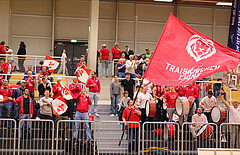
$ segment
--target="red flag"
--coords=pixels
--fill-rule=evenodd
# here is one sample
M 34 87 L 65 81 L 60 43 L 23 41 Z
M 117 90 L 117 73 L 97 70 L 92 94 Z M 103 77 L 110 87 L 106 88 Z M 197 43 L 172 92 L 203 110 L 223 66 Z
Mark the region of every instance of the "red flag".
M 174 86 L 180 86 L 188 84 L 198 79 L 206 77 L 213 74 L 217 72 L 226 71 L 236 68 L 239 62 L 240 53 L 234 50 L 224 46 L 218 43 L 195 30 L 184 23 L 171 14 L 164 29 L 153 54 L 150 62 L 143 77 L 157 85 Z
M 9 100 L 7 96 L 0 95 L 0 103 L 5 103 L 9 101 Z
M 62 95 L 64 99 L 68 100 L 72 99 L 76 99 L 75 98 L 73 94 L 67 86 L 61 81 L 57 83 L 57 87 L 60 87 L 61 89 L 61 95 Z
M 82 69 L 78 69 L 77 73 L 77 77 L 78 81 L 84 84 L 86 84 L 86 83 L 91 71 L 91 69 L 83 68 Z
M 63 97 L 62 98 L 61 96 L 57 98 L 51 102 L 52 110 L 53 108 L 53 114 L 57 116 L 59 116 L 67 111 L 68 107 L 67 103 L 66 102 Z
M 41 66 L 48 67 L 48 71 L 51 73 L 53 73 L 56 68 L 58 67 L 59 63 L 58 61 L 47 55 L 46 56 L 44 62 L 45 63 Z

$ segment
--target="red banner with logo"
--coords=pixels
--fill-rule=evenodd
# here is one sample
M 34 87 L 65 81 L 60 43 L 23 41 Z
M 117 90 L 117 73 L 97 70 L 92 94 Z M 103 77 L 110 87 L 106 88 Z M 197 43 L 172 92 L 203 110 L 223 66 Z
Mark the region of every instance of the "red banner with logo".
M 61 89 L 61 95 L 62 95 L 64 99 L 68 100 L 72 99 L 76 99 L 75 98 L 73 94 L 67 86 L 61 81 L 57 83 L 57 87 L 60 87 Z

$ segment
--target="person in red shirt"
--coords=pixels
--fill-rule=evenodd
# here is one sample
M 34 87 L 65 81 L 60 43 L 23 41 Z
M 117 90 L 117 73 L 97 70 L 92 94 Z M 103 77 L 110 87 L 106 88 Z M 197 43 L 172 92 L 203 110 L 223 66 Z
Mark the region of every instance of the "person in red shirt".
M 0 94 L 1 95 L 4 97 L 8 97 L 8 101 L 7 102 L 5 101 L 0 103 L 0 118 L 11 118 L 11 112 L 13 105 L 12 100 L 11 102 L 12 98 L 11 98 L 13 93 L 11 88 L 10 88 L 8 84 L 8 80 L 5 79 L 3 82 L 3 86 L 1 87 Z
M 177 92 L 176 93 L 173 86 L 170 86 L 169 89 L 170 89 L 169 92 L 165 93 L 164 97 L 163 97 L 165 105 L 166 103 L 167 108 L 167 112 L 169 120 L 167 121 L 172 121 L 173 115 L 175 111 L 175 99 L 179 96 Z
M 53 90 L 54 96 L 53 94 L 53 99 L 55 99 L 60 96 L 62 96 L 61 89 L 61 87 L 58 87 L 57 84 L 58 83 L 63 79 L 61 78 L 57 78 L 57 83 L 53 85 Z
M 128 103 L 128 107 L 123 111 L 122 119 L 124 122 L 128 121 L 133 122 L 138 122 L 138 123 L 126 123 L 125 122 L 126 128 L 128 131 L 128 151 L 130 154 L 135 152 L 131 152 L 133 151 L 138 152 L 139 131 L 139 118 L 142 114 L 140 110 L 136 107 L 134 107 L 133 102 L 132 100 L 128 100 L 127 103 Z M 131 115 L 129 114 L 131 113 Z M 129 116 L 130 115 L 130 118 Z
M 7 62 L 1 64 L 1 68 L 3 69 L 3 74 L 12 74 L 13 69 L 12 60 L 10 59 L 8 59 Z M 9 75 L 7 75 L 7 78 L 8 82 L 11 76 Z M 3 78 L 4 80 L 6 76 L 3 76 Z
M 108 77 L 108 64 L 110 64 L 111 57 L 110 52 L 107 48 L 106 50 L 106 44 L 104 44 L 103 43 L 102 48 L 100 51 L 100 63 L 102 63 L 102 74 L 104 78 L 105 76 Z
M 49 75 L 49 72 L 48 72 L 46 67 L 42 67 L 42 71 L 41 69 L 39 72 L 38 78 L 39 84 L 42 83 L 42 79 L 44 75 Z
M 5 47 L 4 49 L 5 41 L 1 41 L 0 46 L 0 54 L 6 54 Z M 5 56 L 0 56 L 0 64 L 2 64 L 5 60 Z
M 119 47 L 119 43 L 116 42 L 115 45 L 111 50 L 113 58 L 114 59 L 119 59 L 121 55 L 121 51 Z
M 90 98 L 87 95 L 86 91 L 83 89 L 82 89 L 80 94 L 76 97 L 77 101 L 77 107 L 75 116 L 75 120 L 84 120 L 88 121 L 89 120 L 89 116 L 88 113 L 89 107 L 92 103 Z M 75 124 L 73 136 L 74 139 L 77 139 L 78 135 L 78 133 L 80 122 L 75 122 Z M 87 140 L 88 142 L 91 138 L 91 136 L 88 122 L 83 123 L 85 124 L 85 132 L 87 136 Z
M 70 91 L 72 92 L 75 97 L 75 98 L 80 94 L 81 90 L 81 84 L 78 84 L 78 82 L 77 78 L 74 78 L 73 80 L 73 84 L 72 82 L 69 86 Z M 71 99 L 70 101 L 70 105 L 71 109 L 69 109 L 71 114 L 73 114 L 73 111 L 75 111 L 76 107 L 75 103 L 77 103 L 77 100 L 75 99 Z M 73 119 L 73 115 L 71 115 L 71 119 Z
M 184 86 L 177 86 L 176 85 L 175 90 L 178 94 L 179 96 L 184 97 L 186 93 L 186 90 Z
M 32 71 L 28 71 L 27 75 L 28 75 L 27 79 L 24 80 L 27 82 L 27 85 L 26 85 L 29 90 L 29 94 L 33 101 L 34 101 L 34 92 L 36 83 L 36 79 L 34 79 L 34 77 L 32 75 Z
M 199 97 L 198 96 L 198 92 L 197 88 L 192 84 L 194 83 L 190 83 L 188 86 L 187 88 L 186 86 L 186 96 L 188 99 L 191 95 L 194 99 L 194 103 L 193 101 L 191 108 L 190 106 L 190 113 L 189 111 L 190 115 L 188 116 L 193 116 L 191 115 L 195 114 L 196 109 L 195 98 Z
M 86 68 L 87 68 L 87 65 L 84 60 L 84 56 L 81 56 L 80 58 L 80 62 L 77 63 L 77 69 Z
M 193 82 L 193 84 L 197 90 L 196 93 L 197 93 L 196 96 L 195 101 L 196 105 L 196 109 L 195 113 L 197 113 L 197 109 L 199 108 L 200 99 L 199 96 L 200 98 L 200 93 L 201 89 L 200 84 L 198 84 L 195 82 Z
M 97 104 L 99 97 L 99 95 L 101 88 L 99 79 L 96 78 L 96 72 L 92 72 L 92 74 L 91 72 L 92 78 L 89 78 L 87 82 L 86 87 L 90 88 L 89 89 L 89 96 L 92 102 L 94 102 L 94 112 L 95 116 L 99 117 L 99 114 L 97 112 Z M 91 107 L 90 106 L 89 111 L 90 115 L 92 111 Z

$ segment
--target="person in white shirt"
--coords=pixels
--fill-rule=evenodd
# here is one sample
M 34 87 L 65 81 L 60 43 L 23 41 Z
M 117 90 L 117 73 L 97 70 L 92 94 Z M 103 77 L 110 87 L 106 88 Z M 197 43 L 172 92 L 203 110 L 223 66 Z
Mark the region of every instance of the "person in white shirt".
M 12 57 L 13 53 L 13 50 L 8 47 L 10 46 L 5 46 L 6 54 L 7 55 L 11 55 L 7 57 L 9 58 L 6 59 L 10 59 L 13 60 L 13 55 Z
M 152 93 L 152 86 L 153 88 L 152 82 L 148 81 L 147 79 L 143 79 L 143 86 L 147 86 L 148 90 L 147 89 L 147 93 L 151 93 L 150 94 Z
M 240 108 L 238 104 L 240 104 L 236 101 L 233 102 L 233 106 L 230 106 L 224 98 L 223 99 L 222 92 L 223 94 L 222 90 L 219 96 L 220 96 L 220 98 L 225 105 L 229 111 L 229 122 L 230 124 L 233 123 L 240 123 Z M 230 125 L 230 144 L 230 148 L 239 148 L 240 146 L 240 125 Z
M 204 113 L 206 116 L 208 120 L 208 122 L 212 123 L 211 114 L 211 109 L 215 106 L 217 106 L 217 101 L 215 97 L 214 98 L 213 93 L 212 91 L 208 91 L 208 95 L 204 97 L 201 101 L 201 108 L 205 109 L 204 110 Z
M 149 101 L 153 100 L 153 98 L 151 94 L 149 93 L 147 93 L 148 88 L 146 87 L 147 86 L 143 87 L 143 93 L 141 93 L 138 97 L 138 102 L 140 102 L 135 104 L 138 106 L 139 106 L 139 108 L 142 113 L 141 117 L 140 115 L 140 121 L 141 119 L 142 123 L 146 122 L 146 110 L 145 106 L 147 101 Z
M 191 132 L 196 141 L 197 136 L 196 134 L 199 129 L 205 124 L 203 123 L 208 123 L 207 118 L 203 113 L 202 115 L 202 108 L 198 108 L 197 110 L 197 114 L 194 114 L 192 117 L 192 122 L 193 124 L 191 126 Z
M 126 71 L 126 73 L 130 73 L 130 78 L 136 78 L 135 71 L 136 68 L 137 70 L 137 66 L 135 61 L 133 60 L 134 56 L 132 55 L 130 55 L 129 58 L 131 60 L 127 60 L 125 65 L 126 69 L 125 73 Z
M 64 61 L 65 58 L 65 74 L 68 76 L 67 62 L 68 61 L 66 53 L 66 50 L 64 49 L 60 52 L 62 52 L 62 54 L 61 58 L 62 56 L 61 61 L 61 65 L 57 73 L 58 74 L 62 73 L 63 69 Z

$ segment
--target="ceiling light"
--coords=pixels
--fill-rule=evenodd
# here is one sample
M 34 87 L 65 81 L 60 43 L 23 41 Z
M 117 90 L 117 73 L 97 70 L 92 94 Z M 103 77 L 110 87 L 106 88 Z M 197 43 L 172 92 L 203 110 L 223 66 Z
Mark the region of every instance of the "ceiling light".
M 230 2 L 219 2 L 215 4 L 217 5 L 221 5 L 228 6 L 232 6 L 232 3 Z
M 153 1 L 162 2 L 173 2 L 173 0 L 155 0 Z

